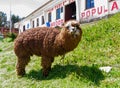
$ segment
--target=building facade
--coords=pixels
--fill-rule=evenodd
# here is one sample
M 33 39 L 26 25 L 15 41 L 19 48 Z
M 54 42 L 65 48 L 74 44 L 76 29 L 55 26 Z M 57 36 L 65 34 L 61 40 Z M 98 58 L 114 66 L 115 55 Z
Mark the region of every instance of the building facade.
M 89 22 L 95 19 L 100 18 L 100 19 L 108 15 L 113 14 L 119 12 L 120 12 L 120 0 L 47 0 L 46 2 L 33 12 L 30 14 L 24 19 L 19 22 L 14 24 L 15 29 L 16 28 L 19 28 L 19 33 L 31 28 L 33 28 L 43 26 L 51 27 L 60 26 L 65 22 L 69 20 L 75 19 L 76 20 L 80 21 L 81 23 L 84 22 Z

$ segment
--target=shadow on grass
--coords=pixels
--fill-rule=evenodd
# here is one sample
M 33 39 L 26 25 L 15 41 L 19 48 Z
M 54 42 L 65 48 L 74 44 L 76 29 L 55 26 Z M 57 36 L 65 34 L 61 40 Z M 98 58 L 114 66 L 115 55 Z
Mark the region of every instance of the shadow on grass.
M 27 75 L 26 73 L 26 77 L 30 79 L 41 80 L 47 80 L 60 78 L 62 79 L 68 76 L 74 72 L 76 74 L 78 74 L 73 76 L 76 76 L 79 80 L 79 78 L 86 79 L 89 81 L 92 81 L 94 84 L 99 85 L 100 81 L 104 79 L 105 78 L 101 71 L 98 69 L 99 68 L 93 65 L 94 66 L 84 66 L 70 65 L 63 66 L 59 65 L 55 65 L 52 69 L 51 72 L 50 72 L 48 77 L 46 78 L 45 79 L 42 75 L 42 70 L 35 71 L 35 70 L 30 71 Z

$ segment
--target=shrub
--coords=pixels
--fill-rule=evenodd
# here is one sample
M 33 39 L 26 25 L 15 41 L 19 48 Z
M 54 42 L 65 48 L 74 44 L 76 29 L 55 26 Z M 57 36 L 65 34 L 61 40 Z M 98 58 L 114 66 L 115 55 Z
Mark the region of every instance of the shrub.
M 15 33 L 9 33 L 8 32 L 7 37 L 11 39 L 11 41 L 14 41 L 17 36 Z
M 3 49 L 0 49 L 0 53 L 2 50 Z

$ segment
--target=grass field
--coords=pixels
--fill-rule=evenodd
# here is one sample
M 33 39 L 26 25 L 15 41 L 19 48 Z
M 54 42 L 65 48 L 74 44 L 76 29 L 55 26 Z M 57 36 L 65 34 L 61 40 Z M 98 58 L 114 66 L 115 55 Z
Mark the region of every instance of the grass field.
M 120 13 L 115 15 L 108 19 L 102 20 L 98 22 L 95 22 L 94 25 L 89 24 L 82 26 L 83 31 L 83 35 L 82 40 L 79 44 L 77 48 L 73 51 L 67 54 L 66 53 L 65 59 L 61 61 L 60 57 L 56 57 L 55 61 L 52 66 L 52 70 L 47 78 L 42 77 L 42 68 L 40 65 L 41 61 L 41 58 L 36 56 L 31 57 L 31 60 L 26 69 L 27 74 L 24 77 L 20 78 L 16 76 L 16 74 L 15 67 L 17 58 L 14 53 L 13 50 L 13 42 L 9 42 L 3 41 L 0 38 L 0 88 L 120 88 L 120 18 Z M 109 73 L 99 70 L 100 69 L 98 68 L 103 66 L 110 66 L 113 68 L 112 69 Z

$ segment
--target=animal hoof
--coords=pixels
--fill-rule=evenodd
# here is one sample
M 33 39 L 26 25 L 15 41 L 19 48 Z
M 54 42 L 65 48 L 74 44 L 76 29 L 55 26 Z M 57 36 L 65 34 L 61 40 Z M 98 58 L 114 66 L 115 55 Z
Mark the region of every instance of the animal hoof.
M 46 77 L 50 74 L 49 73 L 50 69 L 45 70 L 43 72 L 43 76 Z
M 23 77 L 25 74 L 25 70 L 17 70 L 17 74 L 19 77 Z
M 46 77 L 48 76 L 48 73 L 43 73 L 43 76 Z

